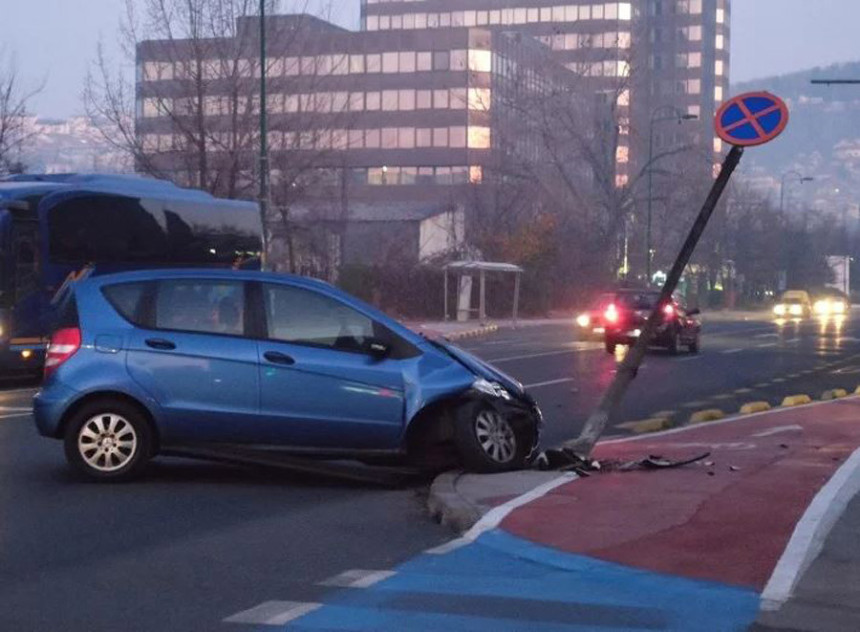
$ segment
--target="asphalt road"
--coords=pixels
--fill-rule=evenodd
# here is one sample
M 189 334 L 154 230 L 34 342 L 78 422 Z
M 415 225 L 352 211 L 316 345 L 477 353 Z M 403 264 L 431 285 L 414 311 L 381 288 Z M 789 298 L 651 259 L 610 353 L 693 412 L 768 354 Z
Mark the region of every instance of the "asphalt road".
M 165 458 L 156 460 L 142 481 L 121 485 L 90 484 L 74 477 L 64 463 L 60 443 L 38 437 L 28 412 L 34 388 L 0 391 L 0 630 L 57 630 L 70 631 L 250 629 L 223 619 L 268 601 L 313 602 L 329 589 L 319 583 L 349 570 L 382 571 L 450 538 L 448 530 L 431 522 L 424 513 L 421 485 L 391 490 L 309 476 Z M 718 407 L 732 412 L 744 401 L 764 399 L 776 405 L 784 395 L 804 392 L 816 396 L 826 389 L 840 387 L 853 390 L 860 382 L 860 316 L 840 324 L 811 321 L 778 326 L 769 320 L 706 322 L 702 354 L 671 356 L 658 351 L 651 353 L 629 393 L 619 422 L 646 418 L 658 411 L 672 410 L 680 423 L 695 409 Z M 617 363 L 598 343 L 577 341 L 574 327 L 557 325 L 506 330 L 464 345 L 530 385 L 546 414 L 545 444 L 553 444 L 575 435 L 612 376 Z
M 765 315 L 751 320 L 704 321 L 701 353 L 693 355 L 683 351 L 674 357 L 658 349 L 649 352 L 637 377 L 628 392 L 617 423 L 647 419 L 655 414 L 671 410 L 675 424 L 686 423 L 692 411 L 714 408 L 733 414 L 746 401 L 766 401 L 777 406 L 786 395 L 805 393 L 816 399 L 825 389 L 844 388 L 853 391 L 860 383 L 860 311 L 851 319 L 790 321 L 780 324 Z M 464 344 L 465 348 L 494 363 L 529 387 L 541 406 L 547 421 L 543 437 L 545 445 L 553 445 L 575 436 L 613 378 L 617 367 L 617 359 L 606 353 L 601 342 L 577 341 L 576 327 L 572 324 L 503 330 L 491 336 Z M 627 433 L 619 428 L 609 428 L 609 434 Z

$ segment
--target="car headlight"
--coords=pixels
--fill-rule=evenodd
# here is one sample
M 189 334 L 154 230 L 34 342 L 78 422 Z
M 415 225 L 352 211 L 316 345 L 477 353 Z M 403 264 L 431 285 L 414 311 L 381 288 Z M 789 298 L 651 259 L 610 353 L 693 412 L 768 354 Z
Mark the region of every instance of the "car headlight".
M 830 303 L 825 300 L 820 300 L 815 302 L 814 307 L 814 311 L 818 314 L 825 314 L 829 312 L 831 307 Z
M 831 305 L 832 312 L 841 314 L 845 312 L 846 306 L 843 301 L 834 301 Z
M 778 304 L 773 307 L 774 314 L 778 316 L 782 316 L 786 314 L 786 306 L 782 304 Z
M 790 314 L 793 315 L 802 315 L 803 311 L 801 305 L 794 304 L 796 305 L 790 305 Z
M 576 321 L 579 326 L 584 328 L 589 326 L 590 322 L 590 318 L 588 314 L 583 313 L 577 317 Z
M 477 378 L 472 384 L 472 388 L 475 390 L 494 397 L 498 397 L 507 400 L 513 399 L 512 398 L 511 394 L 502 386 L 496 382 L 491 382 L 483 378 Z

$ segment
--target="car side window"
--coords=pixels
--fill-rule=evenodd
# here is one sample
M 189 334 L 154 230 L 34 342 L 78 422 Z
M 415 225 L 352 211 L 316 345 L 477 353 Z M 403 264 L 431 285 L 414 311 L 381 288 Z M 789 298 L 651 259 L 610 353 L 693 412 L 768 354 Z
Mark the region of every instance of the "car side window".
M 368 317 L 341 302 L 316 292 L 290 286 L 266 284 L 263 289 L 268 338 L 280 341 L 326 347 L 337 350 L 359 352 L 364 350 L 366 341 L 374 336 L 374 322 Z
M 245 318 L 244 284 L 239 281 L 201 280 L 182 280 L 162 280 L 158 285 L 156 300 L 155 319 L 155 328 L 195 332 L 234 335 L 243 335 Z
M 102 292 L 117 312 L 127 320 L 137 325 L 143 325 L 142 303 L 147 284 L 143 282 L 134 282 L 132 283 L 121 283 L 103 287 Z

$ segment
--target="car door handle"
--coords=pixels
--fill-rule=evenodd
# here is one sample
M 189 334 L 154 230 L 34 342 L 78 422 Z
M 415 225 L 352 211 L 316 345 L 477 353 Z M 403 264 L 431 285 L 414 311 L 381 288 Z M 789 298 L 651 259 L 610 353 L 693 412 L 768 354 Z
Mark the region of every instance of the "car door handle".
M 165 339 L 158 339 L 154 338 L 152 339 L 146 339 L 145 342 L 146 345 L 152 348 L 162 350 L 172 350 L 176 348 L 175 343 Z
M 287 365 L 291 365 L 295 364 L 295 360 L 290 356 L 286 354 L 279 352 L 273 351 L 269 351 L 264 353 L 264 358 L 270 362 L 277 364 Z

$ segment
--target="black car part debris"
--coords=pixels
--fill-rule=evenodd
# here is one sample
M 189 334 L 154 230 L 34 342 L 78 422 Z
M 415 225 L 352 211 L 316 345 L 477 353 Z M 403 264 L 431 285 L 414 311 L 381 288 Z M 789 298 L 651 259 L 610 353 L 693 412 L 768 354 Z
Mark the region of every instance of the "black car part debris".
M 573 472 L 580 476 L 587 477 L 594 473 L 603 472 L 664 469 L 685 466 L 702 460 L 710 456 L 710 452 L 703 453 L 688 459 L 678 460 L 672 460 L 656 455 L 650 455 L 644 458 L 629 461 L 611 460 L 602 461 L 583 458 L 567 448 L 549 449 L 540 454 L 534 461 L 534 468 L 541 470 L 553 470 Z

